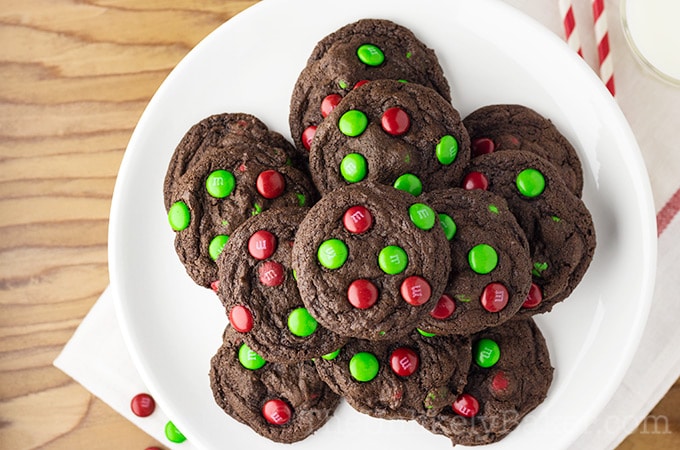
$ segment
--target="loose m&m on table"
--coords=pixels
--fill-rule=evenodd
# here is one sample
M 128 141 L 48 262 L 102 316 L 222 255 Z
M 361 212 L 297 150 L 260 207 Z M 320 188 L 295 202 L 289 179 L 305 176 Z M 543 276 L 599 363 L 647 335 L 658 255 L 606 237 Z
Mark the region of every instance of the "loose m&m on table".
M 141 393 L 136 395 L 132 398 L 130 406 L 132 411 L 136 416 L 141 417 L 148 417 L 154 412 L 155 408 L 155 401 L 152 396 L 146 393 Z

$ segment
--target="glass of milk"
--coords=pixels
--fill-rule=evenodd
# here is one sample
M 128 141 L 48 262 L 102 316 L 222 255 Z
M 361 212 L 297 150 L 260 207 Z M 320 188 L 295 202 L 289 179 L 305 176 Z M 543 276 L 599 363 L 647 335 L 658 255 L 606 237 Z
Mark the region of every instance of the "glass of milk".
M 680 87 L 680 0 L 621 0 L 620 6 L 622 23 L 625 36 L 630 47 L 641 63 L 662 79 Z

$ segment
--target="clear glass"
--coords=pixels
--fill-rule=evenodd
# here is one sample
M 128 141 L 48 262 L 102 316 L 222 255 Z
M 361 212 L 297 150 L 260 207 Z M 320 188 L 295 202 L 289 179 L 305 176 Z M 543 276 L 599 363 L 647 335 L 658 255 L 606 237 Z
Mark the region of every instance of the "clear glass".
M 621 0 L 620 6 L 622 26 L 629 46 L 636 57 L 643 66 L 661 79 L 676 86 L 680 86 L 680 0 Z

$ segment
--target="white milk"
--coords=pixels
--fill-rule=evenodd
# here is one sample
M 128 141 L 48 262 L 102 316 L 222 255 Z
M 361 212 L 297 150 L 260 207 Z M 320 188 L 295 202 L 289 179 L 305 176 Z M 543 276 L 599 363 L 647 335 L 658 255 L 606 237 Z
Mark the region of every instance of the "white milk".
M 629 43 L 640 59 L 663 78 L 675 83 L 680 83 L 680 0 L 622 0 L 621 4 L 624 29 Z

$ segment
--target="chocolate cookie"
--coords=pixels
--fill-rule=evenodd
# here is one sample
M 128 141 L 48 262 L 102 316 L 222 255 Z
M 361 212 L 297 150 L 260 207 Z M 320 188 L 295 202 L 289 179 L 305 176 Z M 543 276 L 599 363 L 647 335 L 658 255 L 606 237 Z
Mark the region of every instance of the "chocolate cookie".
M 426 337 L 415 331 L 395 341 L 382 341 L 378 342 L 354 339 L 350 341 L 340 350 L 315 361 L 319 374 L 332 390 L 344 397 L 351 406 L 363 413 L 379 418 L 411 420 L 421 415 L 439 413 L 426 407 L 427 401 L 445 392 L 462 393 L 471 359 L 469 338 L 461 336 L 445 336 Z
M 240 335 L 229 327 L 225 332 L 223 344 L 211 360 L 210 377 L 211 387 L 216 403 L 230 416 L 249 427 L 259 434 L 276 442 L 287 443 L 297 442 L 309 436 L 326 423 L 341 400 L 319 377 L 313 362 L 305 361 L 289 364 L 266 362 L 242 342 Z
M 511 150 L 530 151 L 548 160 L 556 167 L 571 191 L 577 196 L 581 196 L 583 185 L 583 176 L 581 163 L 576 151 L 569 141 L 559 131 L 552 122 L 535 111 L 523 105 L 509 104 L 488 105 L 473 112 L 463 120 L 472 141 L 472 151 L 473 157 L 494 151 Z
M 436 306 L 418 327 L 428 332 L 439 334 L 470 334 L 492 326 L 496 326 L 513 317 L 525 301 L 530 289 L 532 264 L 527 239 L 503 198 L 490 192 L 478 190 L 470 191 L 459 188 L 452 188 L 423 194 L 420 199 L 434 208 L 445 228 L 451 251 L 451 270 L 446 287 Z
M 556 168 L 546 160 L 533 153 L 520 151 L 503 151 L 480 156 L 471 161 L 466 178 L 466 186 L 486 189 L 503 197 L 525 233 L 529 243 L 532 262 L 533 285 L 529 297 L 518 314 L 525 316 L 549 311 L 555 304 L 569 296 L 582 279 L 593 257 L 596 245 L 595 230 L 591 215 L 583 201 L 569 190 Z
M 274 167 L 286 165 L 287 160 L 294 162 L 301 161 L 297 151 L 281 134 L 268 129 L 264 123 L 254 116 L 244 113 L 223 113 L 210 116 L 193 125 L 185 134 L 173 153 L 167 169 L 164 187 L 164 193 L 166 200 L 166 208 L 170 207 L 167 203 L 172 196 L 169 191 L 204 155 L 218 149 L 228 152 L 237 143 L 241 147 L 249 146 L 253 153 L 257 153 L 260 160 Z
M 450 102 L 450 89 L 433 50 L 428 48 L 408 29 L 391 21 L 375 19 L 363 19 L 345 26 L 319 41 L 313 50 L 293 89 L 290 105 L 289 121 L 291 133 L 296 147 L 302 152 L 309 150 L 315 128 L 338 102 L 357 85 L 367 80 L 389 79 L 402 80 L 427 86 L 437 91 L 446 101 Z
M 364 180 L 390 185 L 417 195 L 424 191 L 440 189 L 459 184 L 462 173 L 469 160 L 470 149 L 469 138 L 458 113 L 453 107 L 432 89 L 413 83 L 404 83 L 392 80 L 376 80 L 368 83 L 347 94 L 342 101 L 318 127 L 310 152 L 310 170 L 315 184 L 322 194 L 342 186 Z
M 300 296 L 294 274 L 291 268 L 293 243 L 299 225 L 308 212 L 308 208 L 274 208 L 248 220 L 233 232 L 224 248 L 223 255 L 218 259 L 219 281 L 218 295 L 225 307 L 232 327 L 243 334 L 244 341 L 255 351 L 268 361 L 287 362 L 306 360 L 331 352 L 342 346 L 346 339 L 318 324 L 305 308 Z
M 233 142 L 226 148 L 207 148 L 193 158 L 190 169 L 177 179 L 171 177 L 166 180 L 165 191 L 165 203 L 171 228 L 176 231 L 175 248 L 188 273 L 197 284 L 208 288 L 217 278 L 217 267 L 215 261 L 232 232 L 248 218 L 272 207 L 305 206 L 313 204 L 318 195 L 308 177 L 302 172 L 288 165 L 273 165 L 272 154 L 252 147 L 251 143 Z
M 411 195 L 388 186 L 369 183 L 360 183 L 338 189 L 324 196 L 310 211 L 300 226 L 293 247 L 293 266 L 296 270 L 302 299 L 310 313 L 323 325 L 339 334 L 358 338 L 378 340 L 393 340 L 412 331 L 429 312 L 441 295 L 448 276 L 450 264 L 449 248 L 445 235 L 434 210 Z
M 436 408 L 446 404 L 439 414 L 432 416 L 422 415 L 415 420 L 433 433 L 444 435 L 451 439 L 453 445 L 484 445 L 500 440 L 516 427 L 524 417 L 544 400 L 552 381 L 553 372 L 545 340 L 533 321 L 529 319 L 509 321 L 500 326 L 486 330 L 472 336 L 472 362 L 463 393 L 433 399 L 429 406 Z

